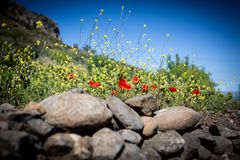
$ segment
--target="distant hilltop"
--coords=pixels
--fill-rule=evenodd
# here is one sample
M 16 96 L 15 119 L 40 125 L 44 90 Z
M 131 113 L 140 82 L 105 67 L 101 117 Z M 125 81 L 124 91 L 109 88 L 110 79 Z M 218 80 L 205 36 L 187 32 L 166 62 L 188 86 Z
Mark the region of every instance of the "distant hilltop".
M 22 41 L 18 38 L 22 38 L 22 40 L 27 41 L 31 43 L 32 42 L 36 41 L 36 39 L 53 42 L 54 41 L 61 41 L 60 31 L 57 25 L 54 21 L 47 17 L 43 15 L 35 13 L 16 3 L 15 1 L 11 0 L 2 0 L 4 1 L 0 1 L 0 22 L 1 24 L 6 23 L 6 24 L 9 28 L 9 32 L 11 31 L 11 33 L 9 33 L 1 28 L 0 33 L 1 33 L 0 37 L 7 40 L 8 40 L 10 36 L 11 40 L 15 40 L 17 42 Z M 42 25 L 42 26 L 36 29 L 36 22 L 41 21 Z

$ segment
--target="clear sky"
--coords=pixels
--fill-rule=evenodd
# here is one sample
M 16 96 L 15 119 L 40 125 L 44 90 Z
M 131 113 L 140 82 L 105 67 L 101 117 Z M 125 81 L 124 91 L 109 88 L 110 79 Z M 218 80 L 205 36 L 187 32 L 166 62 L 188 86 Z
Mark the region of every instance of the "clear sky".
M 100 9 L 104 9 L 105 13 L 99 20 L 99 28 L 102 26 L 107 27 L 109 17 L 112 20 L 110 28 L 119 23 L 119 18 L 121 11 L 121 6 L 124 5 L 126 12 L 131 9 L 131 15 L 124 26 L 123 30 L 125 37 L 123 38 L 137 43 L 139 34 L 145 32 L 148 38 L 151 38 L 151 46 L 155 48 L 154 57 L 159 56 L 163 47 L 163 53 L 169 53 L 169 48 L 173 49 L 172 54 L 179 53 L 181 57 L 190 56 L 190 62 L 203 67 L 212 74 L 213 81 L 222 83 L 219 87 L 222 91 L 237 90 L 238 84 L 240 84 L 240 1 L 236 0 L 168 0 L 164 1 L 160 0 L 66 0 L 18 0 L 16 1 L 31 10 L 47 16 L 56 21 L 60 29 L 62 38 L 64 42 L 70 45 L 86 40 L 92 27 L 95 17 L 98 16 Z M 84 20 L 82 27 L 81 37 L 80 35 L 80 20 L 82 17 Z M 167 32 L 171 35 L 165 41 Z M 148 25 L 143 31 L 143 24 Z M 166 45 L 163 46 L 164 40 Z

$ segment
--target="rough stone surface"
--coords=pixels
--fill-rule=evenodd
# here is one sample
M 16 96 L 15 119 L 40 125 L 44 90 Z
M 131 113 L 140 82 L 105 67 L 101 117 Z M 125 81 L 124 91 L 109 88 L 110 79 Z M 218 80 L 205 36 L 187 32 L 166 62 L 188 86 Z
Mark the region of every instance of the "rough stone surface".
M 132 109 L 129 106 L 124 103 L 118 98 L 114 96 L 111 96 L 106 99 L 106 101 L 108 106 L 114 115 L 117 120 L 122 124 L 124 128 L 139 131 L 137 130 L 141 130 L 143 128 L 143 124 L 140 116 Z
M 124 143 L 124 147 L 123 151 L 119 157 L 118 156 L 117 160 L 146 160 L 148 159 L 143 153 L 136 145 L 129 143 Z
M 200 146 L 198 150 L 198 159 L 201 160 L 205 160 L 209 159 L 209 158 L 211 155 L 212 154 L 211 151 L 210 151 L 204 147 L 202 146 Z
M 52 126 L 40 119 L 32 119 L 28 121 L 26 127 L 27 129 L 25 130 L 32 132 L 34 134 L 41 136 L 46 136 L 52 132 L 54 128 L 53 126 Z
M 200 146 L 200 141 L 194 134 L 188 133 L 184 133 L 184 135 L 182 136 L 185 141 L 184 149 L 181 155 L 181 158 L 185 160 L 191 160 L 192 158 L 197 152 Z
M 228 155 L 227 154 L 217 155 L 213 154 L 211 155 L 209 160 L 229 160 Z
M 127 129 L 123 129 L 119 131 L 119 132 L 126 142 L 132 143 L 135 144 L 139 144 L 141 142 L 142 138 L 139 134 L 131 130 Z
M 60 128 L 67 129 L 71 130 L 75 132 L 88 130 L 100 128 L 106 125 L 111 122 L 112 115 L 111 111 L 107 108 L 106 103 L 93 96 L 85 94 L 72 93 L 66 92 L 68 93 L 64 93 L 48 97 L 40 103 L 46 113 L 44 116 L 48 123 Z
M 145 147 L 143 148 L 142 149 L 143 154 L 144 153 L 148 160 L 162 160 L 162 158 L 160 154 L 155 150 L 153 148 Z
M 129 99 L 124 102 L 130 106 L 141 115 L 151 116 L 158 108 L 156 100 L 152 97 L 154 96 L 149 95 L 145 95 L 141 96 L 136 96 Z
M 158 129 L 162 131 L 175 130 L 182 130 L 190 128 L 197 124 L 201 118 L 201 115 L 197 112 L 192 109 L 186 107 L 180 106 L 176 106 L 178 107 L 172 107 L 164 109 L 161 110 L 156 112 L 157 113 L 155 117 L 154 115 L 154 120 L 156 121 Z
M 225 138 L 221 136 L 213 136 L 216 142 L 215 146 L 213 148 L 213 153 L 219 155 L 224 154 L 226 151 L 228 143 L 228 140 Z
M 171 130 L 172 131 L 162 132 L 158 132 L 158 134 L 149 139 L 144 141 L 143 145 L 143 149 L 145 147 L 150 147 L 156 150 L 162 154 L 164 155 L 168 155 L 176 152 L 183 148 L 183 147 L 185 143 L 184 139 L 182 138 L 180 134 L 175 131 Z
M 107 128 L 103 128 L 95 133 L 92 137 L 93 155 L 93 159 L 100 160 L 110 160 L 114 159 L 121 150 L 123 146 L 124 142 L 124 140 L 121 135 L 117 132 L 115 132 Z
M 26 132 L 22 131 L 16 131 L 4 130 L 0 130 L 0 159 L 4 160 L 19 159 L 35 159 L 37 152 L 39 149 L 36 145 L 40 143 L 39 142 L 37 138 L 31 135 Z
M 157 129 L 157 125 L 155 121 L 152 117 L 142 116 L 141 118 L 144 126 L 143 129 L 142 133 L 145 137 L 149 137 L 156 133 Z

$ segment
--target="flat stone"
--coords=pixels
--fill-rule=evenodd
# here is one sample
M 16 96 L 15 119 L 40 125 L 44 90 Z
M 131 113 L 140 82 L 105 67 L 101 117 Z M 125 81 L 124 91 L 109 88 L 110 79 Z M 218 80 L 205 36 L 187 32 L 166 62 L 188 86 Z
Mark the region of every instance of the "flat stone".
M 8 103 L 4 103 L 0 105 L 0 114 L 9 112 L 13 112 L 17 111 L 16 107 Z
M 141 118 L 144 126 L 143 129 L 142 134 L 146 137 L 150 137 L 156 133 L 157 129 L 157 125 L 155 121 L 152 117 L 142 116 Z
M 174 130 L 182 130 L 191 128 L 198 123 L 201 118 L 201 115 L 197 112 L 190 108 L 189 108 L 182 106 L 178 106 L 176 107 L 172 107 L 164 109 L 161 110 L 156 112 L 157 113 L 155 117 L 154 115 L 154 119 L 157 125 L 158 129 L 159 130 L 163 131 Z
M 5 121 L 0 121 L 0 130 L 7 130 L 8 128 L 8 123 Z
M 107 107 L 105 102 L 97 98 L 87 94 L 81 94 L 75 93 L 68 92 L 52 96 L 51 96 L 40 102 L 40 104 L 45 112 L 44 117 L 47 122 L 52 125 L 62 129 L 69 130 L 75 132 L 94 130 L 105 126 L 110 123 L 112 117 L 112 113 Z
M 120 156 L 116 159 L 119 160 L 146 160 L 148 159 L 137 145 L 129 143 L 124 143 L 124 147 L 122 152 Z
M 124 103 L 118 98 L 114 96 L 111 96 L 106 99 L 106 101 L 108 106 L 114 115 L 115 117 L 121 124 L 125 129 L 129 129 L 137 131 L 141 130 L 143 128 L 143 124 L 140 116 L 132 109 L 127 105 Z
M 175 131 L 171 130 L 171 131 L 162 132 L 158 132 L 158 134 L 157 134 L 151 138 L 147 140 L 145 140 L 143 144 L 143 148 L 146 147 L 150 147 L 156 150 L 160 153 L 164 155 L 167 155 L 180 151 L 180 149 L 182 149 L 185 143 L 185 141 L 181 136 L 180 134 Z
M 93 159 L 98 160 L 111 160 L 115 159 L 117 155 L 121 150 L 123 148 L 124 140 L 121 135 L 117 132 L 115 132 L 107 128 L 103 128 L 95 133 L 92 137 L 93 156 Z
M 127 129 L 123 129 L 119 131 L 119 132 L 126 142 L 132 143 L 135 144 L 139 144 L 141 142 L 142 138 L 139 134 L 131 130 Z
M 154 112 L 158 109 L 157 102 L 153 97 L 154 96 L 148 95 L 142 95 L 144 96 L 140 95 L 142 96 L 136 96 L 129 99 L 124 102 L 127 104 L 137 112 L 141 115 L 152 116 Z

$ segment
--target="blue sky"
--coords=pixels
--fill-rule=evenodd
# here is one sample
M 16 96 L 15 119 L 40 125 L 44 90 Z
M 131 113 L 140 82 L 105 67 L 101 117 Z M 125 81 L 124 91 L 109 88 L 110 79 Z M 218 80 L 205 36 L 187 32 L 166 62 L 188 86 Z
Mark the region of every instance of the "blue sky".
M 106 27 L 108 23 L 109 18 L 113 19 L 110 26 L 111 29 L 119 23 L 119 18 L 121 11 L 121 5 L 125 6 L 124 11 L 131 10 L 131 15 L 123 28 L 124 40 L 130 40 L 134 42 L 138 41 L 139 33 L 146 33 L 148 38 L 151 38 L 151 46 L 155 48 L 154 57 L 157 58 L 161 52 L 162 48 L 164 54 L 169 53 L 169 48 L 173 48 L 172 55 L 179 53 L 181 57 L 190 56 L 190 62 L 203 67 L 212 74 L 213 81 L 222 83 L 219 87 L 222 91 L 237 90 L 238 84 L 240 84 L 240 2 L 236 0 L 175 0 L 164 1 L 160 0 L 70 0 L 66 1 L 48 0 L 18 0 L 16 1 L 33 11 L 47 16 L 56 21 L 60 28 L 62 40 L 71 46 L 75 43 L 80 43 L 80 19 L 83 18 L 84 20 L 82 27 L 81 41 L 86 40 L 96 16 L 98 16 L 100 9 L 104 9 L 105 13 L 99 20 L 99 30 Z M 143 24 L 148 25 L 143 31 Z M 167 39 L 166 36 L 167 33 L 171 34 Z M 163 48 L 163 42 L 165 44 Z

